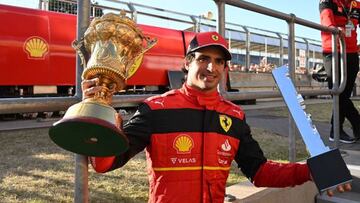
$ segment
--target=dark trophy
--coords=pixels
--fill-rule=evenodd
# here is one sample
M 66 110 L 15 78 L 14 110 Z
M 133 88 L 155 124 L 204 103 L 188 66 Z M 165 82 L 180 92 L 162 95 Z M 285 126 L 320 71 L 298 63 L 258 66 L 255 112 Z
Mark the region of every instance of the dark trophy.
M 307 114 L 304 110 L 305 106 L 303 97 L 299 94 L 297 92 L 294 85 L 289 77 L 289 71 L 287 66 L 283 66 L 273 70 L 272 73 L 276 83 L 293 118 L 299 130 L 301 136 L 311 156 L 307 161 L 311 174 L 312 178 L 320 193 L 333 188 L 339 185 L 351 182 L 352 181 L 352 177 L 348 168 L 340 153 L 339 149 L 334 149 L 330 150 L 329 147 L 325 146 L 315 125 L 313 125 L 310 114 Z
M 75 41 L 73 45 L 81 57 L 84 68 L 82 79 L 86 80 L 94 78 L 99 78 L 98 86 L 102 86 L 102 91 L 90 98 L 88 98 L 79 103 L 75 104 L 69 108 L 63 118 L 59 121 L 53 124 L 49 131 L 50 139 L 64 149 L 75 153 L 90 156 L 107 156 L 118 155 L 124 152 L 128 149 L 128 141 L 126 137 L 116 125 L 116 110 L 110 106 L 112 101 L 113 94 L 125 88 L 127 78 L 136 71 L 133 65 L 137 58 L 141 57 L 148 50 L 155 45 L 156 41 L 144 36 L 141 30 L 138 29 L 134 21 L 126 16 L 124 10 L 119 15 L 111 13 L 106 14 L 100 18 L 94 18 L 85 33 L 83 38 L 80 42 Z

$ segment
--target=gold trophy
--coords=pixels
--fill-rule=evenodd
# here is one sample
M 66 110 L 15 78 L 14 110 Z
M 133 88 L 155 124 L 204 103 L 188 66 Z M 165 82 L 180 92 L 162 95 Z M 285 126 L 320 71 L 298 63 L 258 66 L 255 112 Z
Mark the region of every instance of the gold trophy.
M 144 36 L 133 20 L 127 17 L 124 10 L 119 15 L 111 13 L 106 14 L 99 18 L 94 18 L 85 33 L 83 38 L 80 42 L 74 41 L 73 46 L 80 55 L 84 68 L 82 79 L 88 80 L 94 78 L 99 78 L 98 85 L 102 86 L 102 91 L 90 98 L 88 98 L 79 103 L 75 104 L 69 108 L 63 118 L 59 121 L 53 124 L 49 131 L 50 138 L 59 146 L 69 151 L 79 154 L 90 156 L 107 156 L 118 155 L 126 151 L 129 145 L 127 138 L 116 125 L 116 110 L 110 106 L 112 101 L 113 94 L 125 88 L 126 84 L 125 81 L 129 76 L 135 72 L 133 65 L 137 59 L 156 44 L 156 39 L 151 40 L 150 38 Z M 90 53 L 90 57 L 87 61 L 87 57 Z

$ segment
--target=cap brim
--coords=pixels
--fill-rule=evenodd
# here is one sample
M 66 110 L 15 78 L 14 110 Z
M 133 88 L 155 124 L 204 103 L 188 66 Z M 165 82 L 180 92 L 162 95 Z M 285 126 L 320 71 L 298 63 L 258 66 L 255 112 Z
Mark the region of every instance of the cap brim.
M 203 48 L 208 47 L 214 46 L 217 47 L 221 48 L 223 53 L 225 54 L 225 60 L 231 60 L 232 57 L 231 54 L 226 47 L 225 47 L 221 44 L 213 44 L 209 45 L 199 46 L 187 52 L 187 54 L 191 53 Z

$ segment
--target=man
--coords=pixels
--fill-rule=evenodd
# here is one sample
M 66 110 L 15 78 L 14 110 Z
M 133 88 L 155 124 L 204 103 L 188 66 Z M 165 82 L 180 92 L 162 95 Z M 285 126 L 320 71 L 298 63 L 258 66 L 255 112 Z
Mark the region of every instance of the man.
M 311 179 L 308 166 L 300 163 L 281 164 L 269 161 L 265 158 L 257 142 L 252 138 L 250 129 L 245 120 L 245 115 L 241 108 L 226 100 L 217 92 L 217 87 L 224 71 L 227 61 L 231 59 L 231 55 L 227 48 L 227 41 L 215 32 L 204 32 L 196 35 L 191 41 L 185 58 L 184 69 L 187 74 L 186 80 L 182 88 L 170 91 L 164 94 L 146 99 L 135 114 L 122 129 L 129 139 L 130 147 L 128 151 L 118 157 L 94 157 L 90 158 L 91 163 L 96 171 L 102 173 L 121 167 L 136 154 L 145 149 L 147 158 L 150 185 L 149 196 L 149 203 L 162 202 L 223 202 L 224 198 L 226 182 L 233 159 L 242 171 L 256 186 L 283 187 L 299 185 Z M 97 81 L 92 80 L 83 82 L 84 98 L 100 90 L 101 87 L 92 87 Z M 351 189 L 349 184 L 345 189 Z M 340 191 L 345 190 L 341 185 Z
M 319 6 L 322 26 L 335 27 L 341 30 L 345 38 L 346 47 L 347 65 L 346 69 L 347 71 L 347 78 L 345 90 L 339 95 L 339 102 L 340 134 L 340 142 L 347 143 L 354 143 L 356 139 L 360 139 L 360 115 L 350 98 L 359 68 L 359 59 L 357 45 L 357 34 L 356 29 L 359 24 L 360 3 L 352 0 L 320 0 Z M 330 89 L 333 87 L 331 76 L 332 70 L 332 37 L 330 32 L 321 32 L 322 40 L 323 53 L 324 61 L 324 65 L 327 73 L 330 78 L 328 78 L 328 85 Z M 343 129 L 343 124 L 346 117 L 352 125 L 353 137 L 349 136 Z M 334 141 L 333 127 L 332 125 L 330 133 L 329 140 Z M 333 116 L 330 123 L 333 124 Z M 339 70 L 339 75 L 341 75 Z

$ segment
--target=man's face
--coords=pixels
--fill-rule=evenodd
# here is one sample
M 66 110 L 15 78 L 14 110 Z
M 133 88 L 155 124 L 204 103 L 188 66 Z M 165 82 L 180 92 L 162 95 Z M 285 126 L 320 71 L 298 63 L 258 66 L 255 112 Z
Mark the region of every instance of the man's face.
M 216 90 L 218 84 L 224 71 L 225 64 L 225 60 L 224 53 L 219 48 L 213 47 L 205 47 L 195 52 L 195 58 L 190 62 L 186 62 L 185 67 L 188 71 L 186 83 L 191 87 L 195 88 L 204 92 L 211 92 Z

